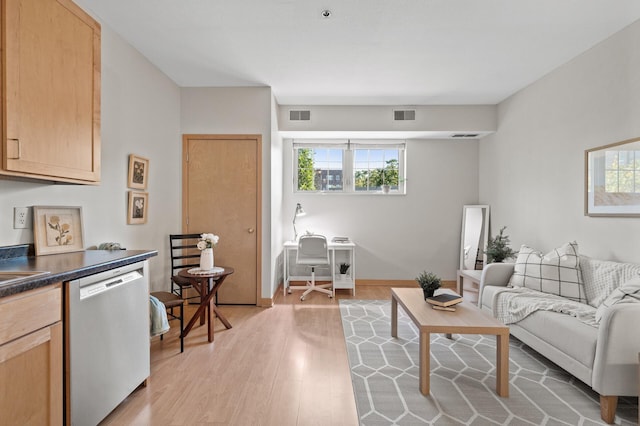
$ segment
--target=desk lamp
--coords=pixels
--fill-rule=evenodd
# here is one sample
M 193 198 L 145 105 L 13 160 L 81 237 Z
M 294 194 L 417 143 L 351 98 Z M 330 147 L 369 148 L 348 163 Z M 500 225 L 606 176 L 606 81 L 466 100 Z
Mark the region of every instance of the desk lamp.
M 293 219 L 294 237 L 294 241 L 297 241 L 297 236 L 298 236 L 295 224 L 296 224 L 296 219 L 297 217 L 306 215 L 306 213 L 302 207 L 300 203 L 297 203 Z

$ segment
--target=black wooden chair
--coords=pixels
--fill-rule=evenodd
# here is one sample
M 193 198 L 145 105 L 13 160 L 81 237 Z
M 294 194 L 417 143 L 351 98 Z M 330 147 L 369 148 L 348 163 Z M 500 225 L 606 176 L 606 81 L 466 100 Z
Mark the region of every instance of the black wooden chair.
M 200 267 L 200 250 L 196 247 L 201 234 L 192 233 L 194 234 L 173 234 L 169 235 L 170 248 L 171 268 L 170 272 L 171 280 L 171 292 L 180 298 L 186 301 L 193 299 L 199 299 L 199 295 L 194 292 L 194 296 L 187 298 L 184 297 L 185 290 L 192 287 L 193 280 L 179 276 L 178 272 L 183 269 Z

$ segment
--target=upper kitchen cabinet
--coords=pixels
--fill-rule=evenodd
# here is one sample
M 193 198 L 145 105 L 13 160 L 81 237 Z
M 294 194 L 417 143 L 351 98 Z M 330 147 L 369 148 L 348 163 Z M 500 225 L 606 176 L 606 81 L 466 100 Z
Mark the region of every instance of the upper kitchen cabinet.
M 91 184 L 100 182 L 100 25 L 70 0 L 1 0 L 2 74 L 2 165 L 0 174 L 55 181 Z

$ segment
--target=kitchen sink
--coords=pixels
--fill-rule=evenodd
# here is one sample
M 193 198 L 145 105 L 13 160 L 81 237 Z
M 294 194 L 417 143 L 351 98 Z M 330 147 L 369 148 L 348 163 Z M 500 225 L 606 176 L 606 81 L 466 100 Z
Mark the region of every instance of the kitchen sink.
M 41 275 L 50 274 L 46 271 L 0 271 L 0 285 L 29 278 L 34 277 Z

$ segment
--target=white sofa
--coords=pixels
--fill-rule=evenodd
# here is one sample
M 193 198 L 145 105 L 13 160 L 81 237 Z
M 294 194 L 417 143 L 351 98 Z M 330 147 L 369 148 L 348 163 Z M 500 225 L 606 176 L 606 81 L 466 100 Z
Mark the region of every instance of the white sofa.
M 546 310 L 537 310 L 519 321 L 509 324 L 511 334 L 588 385 L 600 394 L 601 414 L 603 421 L 613 423 L 619 396 L 638 396 L 638 359 L 640 351 L 640 303 L 606 303 L 606 310 L 602 302 L 610 299 L 615 288 L 633 279 L 637 284 L 640 271 L 640 265 L 596 260 L 578 255 L 576 246 L 576 257 L 586 293 L 587 304 L 592 305 L 592 310 L 603 305 L 598 312 L 602 316 L 597 326 L 587 324 L 570 315 Z M 496 313 L 497 293 L 504 291 L 513 292 L 519 289 L 507 291 L 516 263 L 494 263 L 486 265 L 482 273 L 478 304 L 483 309 Z

